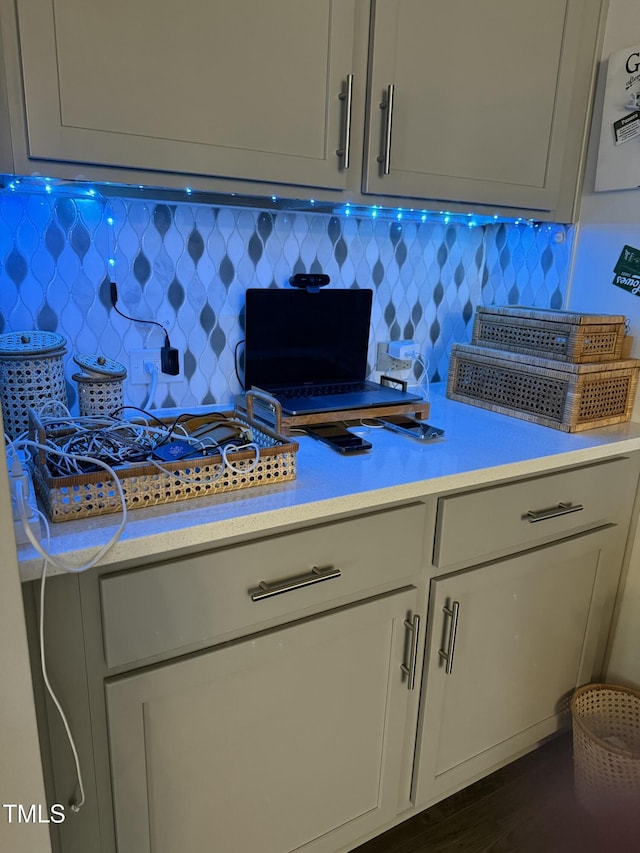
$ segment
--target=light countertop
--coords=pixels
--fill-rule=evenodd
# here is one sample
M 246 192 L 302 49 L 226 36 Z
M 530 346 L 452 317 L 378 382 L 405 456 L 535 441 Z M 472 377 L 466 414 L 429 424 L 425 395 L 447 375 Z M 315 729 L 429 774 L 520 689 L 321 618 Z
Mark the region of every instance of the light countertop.
M 443 386 L 432 386 L 430 423 L 445 429 L 445 438 L 425 443 L 381 429 L 353 428 L 374 444 L 370 452 L 351 457 L 342 455 L 306 436 L 298 438 L 297 479 L 272 486 L 260 486 L 206 498 L 176 502 L 130 512 L 123 534 L 99 565 L 113 565 L 166 558 L 173 552 L 186 552 L 294 525 L 432 495 L 538 473 L 640 450 L 640 423 L 629 423 L 571 434 L 446 399 Z M 101 544 L 108 541 L 119 524 L 118 514 L 51 524 L 50 552 L 70 566 L 86 564 Z M 43 560 L 31 546 L 21 545 L 18 549 L 21 580 L 27 581 L 41 576 Z M 49 574 L 61 573 L 59 568 L 49 567 Z

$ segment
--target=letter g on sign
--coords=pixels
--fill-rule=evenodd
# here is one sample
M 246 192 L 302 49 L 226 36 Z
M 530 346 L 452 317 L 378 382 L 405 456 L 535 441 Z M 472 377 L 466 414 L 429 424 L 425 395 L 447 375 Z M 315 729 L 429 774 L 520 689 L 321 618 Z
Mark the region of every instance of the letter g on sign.
M 627 59 L 626 65 L 626 69 L 627 73 L 632 74 L 638 71 L 640 67 L 640 53 L 636 52 L 629 55 Z

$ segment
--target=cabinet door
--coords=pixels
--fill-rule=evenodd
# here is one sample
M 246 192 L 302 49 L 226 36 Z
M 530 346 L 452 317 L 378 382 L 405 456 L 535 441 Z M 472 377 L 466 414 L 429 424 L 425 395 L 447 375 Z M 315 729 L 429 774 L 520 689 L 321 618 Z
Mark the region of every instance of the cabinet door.
M 335 153 L 342 145 L 345 100 L 339 99 L 353 70 L 354 0 L 184 0 L 180 3 L 158 3 L 153 0 L 17 0 L 30 154 L 31 158 L 132 167 L 173 172 L 343 188 L 345 181 L 342 158 Z
M 397 805 L 409 687 L 402 665 L 408 666 L 411 643 L 406 621 L 416 605 L 416 590 L 411 587 L 399 592 L 169 664 L 109 681 L 106 688 L 118 853 L 201 853 L 208 850 L 218 853 L 281 853 L 299 849 L 332 852 L 394 818 Z
M 533 3 L 493 0 L 376 0 L 372 44 L 370 109 L 364 192 L 553 210 L 558 203 L 575 72 L 581 47 L 583 16 L 591 22 L 591 43 L 587 38 L 583 49 L 593 51 L 599 1 L 543 0 Z M 379 159 L 385 151 L 389 85 L 394 86 L 388 175 Z M 582 115 L 585 119 L 588 105 L 585 98 Z
M 416 805 L 430 803 L 480 776 L 532 746 L 567 723 L 568 692 L 590 678 L 601 661 L 603 625 L 608 625 L 615 588 L 615 570 L 608 550 L 610 531 L 604 530 L 432 581 L 429 608 L 429 640 L 425 661 L 426 688 L 414 788 Z M 449 673 L 445 658 L 449 651 Z

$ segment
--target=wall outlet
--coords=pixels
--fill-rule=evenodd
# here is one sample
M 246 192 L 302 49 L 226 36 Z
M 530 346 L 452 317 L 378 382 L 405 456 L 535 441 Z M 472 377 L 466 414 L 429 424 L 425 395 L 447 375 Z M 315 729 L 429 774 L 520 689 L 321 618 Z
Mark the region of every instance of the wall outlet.
M 377 348 L 377 358 L 376 369 L 380 371 L 407 370 L 411 368 L 412 364 L 412 359 L 399 359 L 392 356 L 387 352 L 388 343 L 378 343 Z
M 132 350 L 130 353 L 130 362 L 129 367 L 128 380 L 131 384 L 138 385 L 148 385 L 151 381 L 151 375 L 144 370 L 144 366 L 145 362 L 151 362 L 155 367 L 158 373 L 158 383 L 167 383 L 180 382 L 184 381 L 182 361 L 182 354 L 178 351 L 179 363 L 179 371 L 177 375 L 166 374 L 161 372 L 161 351 L 158 347 L 157 349 L 150 349 Z

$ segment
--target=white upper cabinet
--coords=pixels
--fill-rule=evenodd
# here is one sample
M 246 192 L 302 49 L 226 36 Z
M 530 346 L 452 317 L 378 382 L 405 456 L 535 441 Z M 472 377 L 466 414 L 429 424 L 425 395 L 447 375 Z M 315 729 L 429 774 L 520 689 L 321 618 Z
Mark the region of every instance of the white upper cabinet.
M 343 188 L 346 178 L 344 149 L 349 82 L 352 76 L 355 0 L 183 0 L 178 4 L 141 0 L 17 0 L 18 21 L 25 94 L 29 155 L 31 159 L 108 165 L 158 171 L 333 188 Z
M 375 0 L 370 56 L 370 91 L 364 191 L 369 193 L 521 207 L 550 211 L 559 207 L 563 185 L 563 169 L 572 155 L 576 162 L 567 164 L 574 172 L 579 159 L 589 99 L 600 2 L 564 0 L 538 0 L 529 3 L 510 0 L 446 0 Z M 573 108 L 582 114 L 578 135 L 571 125 Z
M 582 171 L 603 0 L 287 0 L 184 0 L 178 5 L 147 0 L 1 0 L 0 76 L 5 73 L 7 101 L 0 78 L 0 113 L 10 116 L 11 139 L 4 139 L 0 123 L 0 171 L 179 188 L 188 185 L 207 191 L 367 204 L 423 206 L 439 210 L 446 201 L 454 211 L 502 212 L 566 222 L 572 220 Z

